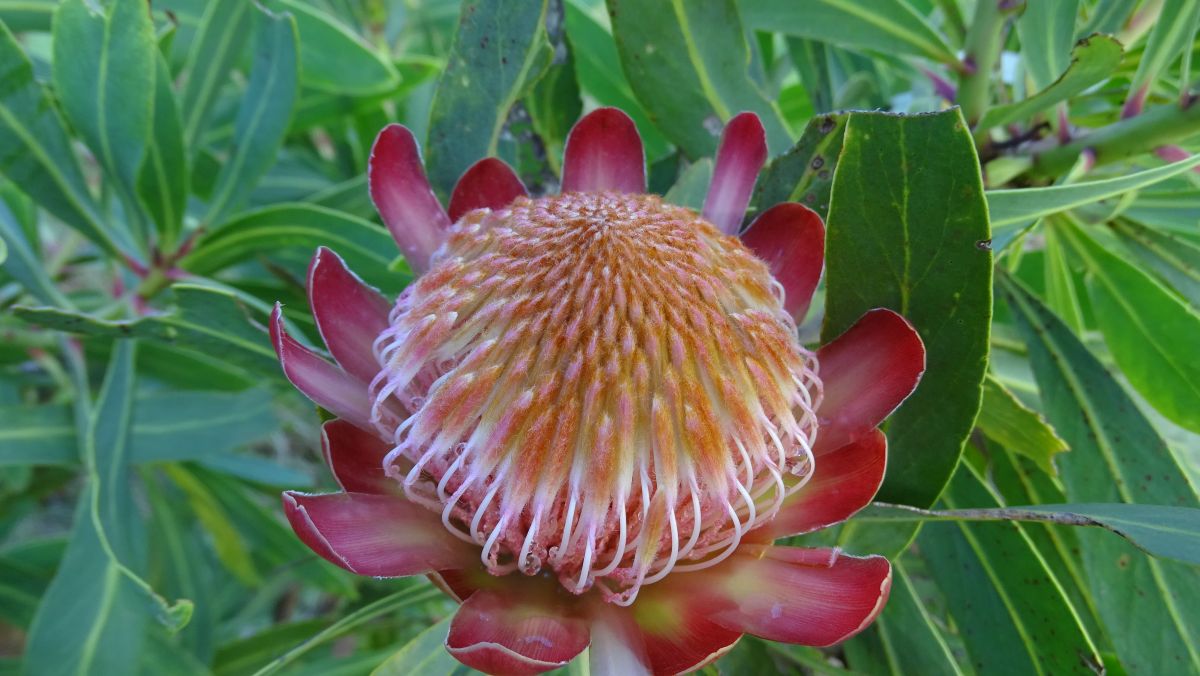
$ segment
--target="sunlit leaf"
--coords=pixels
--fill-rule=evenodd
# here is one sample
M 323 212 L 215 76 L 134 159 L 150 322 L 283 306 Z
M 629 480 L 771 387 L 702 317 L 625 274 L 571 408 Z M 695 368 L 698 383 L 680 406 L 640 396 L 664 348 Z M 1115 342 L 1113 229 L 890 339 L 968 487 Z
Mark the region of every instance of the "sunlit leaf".
M 913 323 L 925 343 L 927 366 L 917 391 L 889 418 L 889 468 L 881 494 L 886 500 L 926 506 L 933 502 L 952 473 L 979 410 L 991 315 L 991 261 L 987 215 L 973 144 L 958 109 L 941 113 L 911 117 L 865 113 L 851 113 L 834 177 L 826 243 L 826 314 L 821 336 L 825 342 L 839 335 L 865 312 L 876 307 L 889 307 Z
M 1012 451 L 1030 458 L 1047 474 L 1056 474 L 1053 464 L 1055 454 L 1068 450 L 1066 444 L 1054 431 L 1040 414 L 1024 405 L 994 377 L 988 376 L 984 381 L 982 406 L 976 425 L 990 438 Z

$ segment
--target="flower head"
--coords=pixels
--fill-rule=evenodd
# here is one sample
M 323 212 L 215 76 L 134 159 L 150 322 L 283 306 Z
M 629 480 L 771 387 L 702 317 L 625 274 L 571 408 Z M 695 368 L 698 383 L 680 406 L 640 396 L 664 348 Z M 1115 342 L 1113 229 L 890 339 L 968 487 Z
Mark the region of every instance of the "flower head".
M 726 127 L 702 214 L 645 194 L 644 158 L 635 126 L 621 111 L 603 108 L 580 120 L 567 142 L 562 194 L 531 198 L 507 164 L 489 157 L 467 170 L 444 211 L 426 181 L 415 142 L 407 129 L 393 124 L 380 133 L 371 158 L 370 192 L 417 278 L 392 305 L 359 281 L 330 250 L 318 250 L 309 272 L 310 305 L 337 368 L 289 337 L 276 308 L 271 332 L 285 372 L 300 390 L 340 418 L 324 426 L 325 455 L 344 492 L 324 495 L 284 494 L 285 510 L 298 535 L 321 556 L 358 574 L 390 577 L 426 573 L 463 604 L 451 626 L 447 647 L 467 665 L 499 673 L 534 673 L 563 665 L 590 643 L 594 668 L 601 673 L 673 673 L 697 667 L 727 650 L 744 633 L 816 646 L 838 642 L 869 624 L 886 600 L 891 568 L 882 557 L 856 558 L 834 550 L 772 546 L 774 538 L 815 530 L 844 520 L 870 501 L 882 480 L 887 443 L 875 426 L 914 388 L 924 363 L 922 343 L 902 317 L 877 309 L 832 343 L 813 353 L 798 342 L 795 322 L 806 310 L 821 270 L 824 229 L 817 215 L 797 203 L 776 204 L 737 236 L 766 149 L 762 126 L 753 114 L 738 115 Z

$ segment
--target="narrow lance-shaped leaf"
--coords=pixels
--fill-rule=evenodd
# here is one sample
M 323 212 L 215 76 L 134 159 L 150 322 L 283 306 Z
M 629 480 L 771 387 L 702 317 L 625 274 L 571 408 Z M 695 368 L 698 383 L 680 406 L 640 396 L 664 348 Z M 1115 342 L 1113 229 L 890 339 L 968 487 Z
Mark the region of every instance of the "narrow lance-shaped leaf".
M 120 673 L 137 660 L 144 633 L 143 625 L 153 608 L 176 629 L 186 623 L 191 611 L 190 601 L 169 608 L 134 571 L 143 565 L 145 554 L 145 526 L 134 505 L 128 470 L 128 444 L 134 385 L 135 342 L 128 340 L 117 343 L 95 406 L 89 405 L 86 377 L 82 364 L 76 363 L 77 398 L 76 413 L 81 457 L 87 470 L 87 483 L 79 501 L 71 540 L 63 562 L 40 605 L 30 632 L 25 668 L 31 673 Z
M 917 390 L 890 418 L 888 473 L 880 496 L 889 501 L 927 506 L 933 502 L 953 472 L 978 411 L 987 356 L 991 308 L 991 259 L 987 215 L 974 145 L 958 110 L 910 117 L 871 113 L 851 113 L 835 173 L 826 242 L 827 278 L 826 314 L 821 336 L 827 340 L 840 334 L 868 309 L 887 306 L 913 323 L 926 345 L 927 367 Z
M 264 11 L 256 15 L 258 28 L 254 49 L 254 62 L 246 92 L 238 111 L 232 149 L 220 170 L 204 222 L 211 225 L 218 224 L 245 202 L 259 180 L 274 163 L 288 126 L 297 91 L 298 63 L 298 40 L 295 22 L 291 15 L 275 15 Z
M 34 298 L 45 304 L 61 307 L 70 307 L 70 303 L 51 280 L 43 262 L 31 242 L 27 241 L 27 234 L 17 221 L 16 217 L 4 201 L 0 199 L 0 237 L 10 257 L 6 260 L 0 255 L 0 264 L 3 264 L 5 271 L 21 284 Z
M 942 35 L 935 29 L 904 0 L 813 0 L 803 3 L 776 2 L 772 0 L 742 0 L 740 6 L 749 26 L 754 29 L 775 32 L 856 48 L 924 57 L 947 64 L 955 65 L 959 62 Z
M 111 255 L 119 252 L 113 234 L 101 220 L 71 148 L 71 143 L 56 107 L 45 90 L 35 79 L 30 61 L 6 25 L 0 21 L 0 119 L 0 172 L 36 200 L 45 209 L 86 236 Z
M 149 233 L 142 231 L 141 206 L 137 196 L 138 173 L 146 154 L 147 143 L 154 118 L 155 72 L 158 53 L 148 6 L 140 0 L 114 0 L 102 14 L 96 14 L 84 0 L 64 0 L 55 13 L 53 36 L 53 72 L 55 87 L 67 117 L 110 176 L 125 207 L 127 219 L 135 236 L 144 240 Z
M 1008 274 L 1000 274 L 999 285 L 1029 348 L 1031 361 L 1047 416 L 1072 449 L 1057 462 L 1068 499 L 1073 502 L 1153 504 L 1197 508 L 1200 502 L 1169 448 L 1119 384 L 1060 320 Z M 1151 559 L 1120 539 L 1103 532 L 1083 528 L 1077 533 L 1087 580 L 1101 618 L 1123 664 L 1130 673 L 1175 673 L 1200 668 L 1200 649 L 1192 639 L 1200 629 L 1200 587 L 1195 586 L 1195 569 L 1176 563 Z
M 950 614 L 958 625 L 972 665 L 980 673 L 1018 673 L 1027 674 L 1090 673 L 1102 663 L 1093 643 L 1083 629 L 1077 614 L 1068 601 L 1059 583 L 1020 525 L 1009 522 L 991 523 L 926 524 L 917 539 L 924 560 L 945 597 Z M 941 498 L 947 507 L 992 506 L 999 504 L 975 471 L 964 463 Z
M 1016 23 L 1021 46 L 1021 53 L 1025 67 L 1036 89 L 1042 89 L 1050 85 L 1067 70 L 1070 49 L 1074 41 L 1075 20 L 1078 13 L 1078 0 L 1056 0 L 1052 2 L 1028 2 Z
M 199 149 L 221 87 L 229 81 L 229 74 L 237 63 L 250 39 L 255 14 L 253 3 L 242 0 L 213 0 L 208 3 L 194 37 L 185 68 L 186 78 L 181 98 L 186 145 L 193 153 Z
M 843 644 L 849 668 L 860 673 L 889 674 L 893 676 L 918 676 L 933 675 L 956 676 L 963 673 L 950 650 L 935 620 L 931 617 L 913 584 L 903 557 L 893 563 L 892 589 L 887 604 L 875 623 L 860 635 Z
M 1130 96 L 1127 106 L 1127 112 L 1134 113 L 1139 111 L 1153 83 L 1178 56 L 1183 50 L 1194 48 L 1194 38 L 1200 18 L 1200 4 L 1190 0 L 1163 0 L 1158 19 L 1154 23 L 1130 86 Z
M 1194 432 L 1200 432 L 1200 360 L 1196 359 L 1200 335 L 1200 314 L 1152 278 L 1118 256 L 1108 251 L 1072 223 L 1062 222 L 1054 230 L 1069 244 L 1074 255 L 1084 262 L 1088 274 L 1087 285 L 1096 320 L 1115 359 L 1130 383 L 1158 410 L 1171 420 Z
M 1196 309 L 1200 311 L 1200 247 L 1165 230 L 1154 228 L 1132 220 L 1118 218 L 1108 223 L 1111 228 L 1125 245 L 1147 266 L 1155 272 Z
M 400 84 L 400 76 L 390 61 L 374 49 L 335 17 L 307 3 L 294 0 L 279 0 L 278 5 L 295 17 L 300 38 L 301 84 L 318 90 L 354 96 L 368 96 L 392 90 Z
M 676 0 L 647 3 L 628 3 L 624 0 L 608 0 L 607 5 L 621 64 L 636 96 L 665 135 L 693 159 L 714 154 L 723 124 L 742 111 L 757 113 L 763 123 L 772 155 L 780 153 L 791 145 L 792 140 L 776 104 L 765 96 L 750 75 L 751 55 L 737 7 L 733 0 Z
M 138 191 L 157 228 L 159 249 L 169 252 L 177 240 L 181 229 L 188 193 L 189 173 L 179 105 L 171 85 L 171 75 L 164 56 L 156 52 L 156 67 L 153 127 L 145 161 L 141 168 L 138 180 Z
M 503 0 L 496 2 L 469 0 L 463 4 L 456 38 L 432 102 L 426 155 L 428 175 L 432 186 L 444 200 L 463 171 L 480 158 L 497 155 L 498 142 L 511 108 L 544 72 L 552 56 L 545 32 L 546 1 Z
M 977 129 L 987 129 L 1027 118 L 1056 104 L 1071 99 L 1085 90 L 1109 77 L 1119 67 L 1123 54 L 1123 48 L 1116 39 L 1105 35 L 1093 35 L 1079 41 L 1071 52 L 1071 59 L 1060 77 L 1036 93 L 1017 102 L 990 107 L 977 122 Z M 1055 3 L 1034 3 L 1048 5 Z

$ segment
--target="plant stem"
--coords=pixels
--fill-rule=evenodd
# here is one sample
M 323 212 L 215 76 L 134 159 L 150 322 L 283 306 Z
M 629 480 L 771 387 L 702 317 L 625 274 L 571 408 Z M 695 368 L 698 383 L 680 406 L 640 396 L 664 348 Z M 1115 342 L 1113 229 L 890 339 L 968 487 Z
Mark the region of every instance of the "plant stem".
M 958 91 L 958 101 L 969 124 L 974 125 L 986 110 L 990 102 L 992 76 L 998 61 L 1007 23 L 1007 16 L 1024 4 L 1007 0 L 981 0 L 977 3 L 974 15 L 966 36 L 965 49 L 965 61 L 968 67 L 960 77 L 960 85 Z
M 1033 153 L 1033 165 L 1028 174 L 1032 177 L 1045 178 L 1057 176 L 1070 169 L 1082 152 L 1090 149 L 1095 155 L 1095 165 L 1106 164 L 1149 152 L 1157 147 L 1179 142 L 1200 131 L 1200 101 L 1194 96 L 1187 96 L 1181 104 L 1170 104 L 1157 107 L 1131 118 L 1119 121 L 1091 132 L 1067 144 Z

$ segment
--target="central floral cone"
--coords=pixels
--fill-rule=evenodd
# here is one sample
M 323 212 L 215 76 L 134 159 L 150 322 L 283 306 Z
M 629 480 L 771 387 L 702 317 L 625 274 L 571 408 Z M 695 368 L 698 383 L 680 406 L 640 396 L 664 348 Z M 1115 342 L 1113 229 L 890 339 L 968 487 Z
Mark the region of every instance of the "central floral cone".
M 421 275 L 392 305 L 356 278 L 330 250 L 318 250 L 309 271 L 309 300 L 321 334 L 339 369 L 287 335 L 277 306 L 271 333 L 285 373 L 302 392 L 341 419 L 325 424 L 322 447 L 343 492 L 320 495 L 285 492 L 284 507 L 297 534 L 321 556 L 355 573 L 384 577 L 427 574 L 462 604 L 447 636 L 447 648 L 465 664 L 494 673 L 536 673 L 564 665 L 588 645 L 594 673 L 674 673 L 697 668 L 727 651 L 743 633 L 806 645 L 831 645 L 864 628 L 881 610 L 890 585 L 890 565 L 881 557 L 854 558 L 835 550 L 772 546 L 772 540 L 841 522 L 870 502 L 884 475 L 887 442 L 875 426 L 913 390 L 925 364 L 922 343 L 906 321 L 887 310 L 872 311 L 838 339 L 814 353 L 800 345 L 795 333 L 820 276 L 824 234 L 818 215 L 796 203 L 770 207 L 737 237 L 766 146 L 762 126 L 753 114 L 738 115 L 725 128 L 703 213 L 668 204 L 645 192 L 644 158 L 636 127 L 620 110 L 600 109 L 580 120 L 567 141 L 561 195 L 531 199 L 508 165 L 489 157 L 463 175 L 445 211 L 428 186 L 412 134 L 395 124 L 382 131 L 371 156 L 371 194 L 409 264 Z

